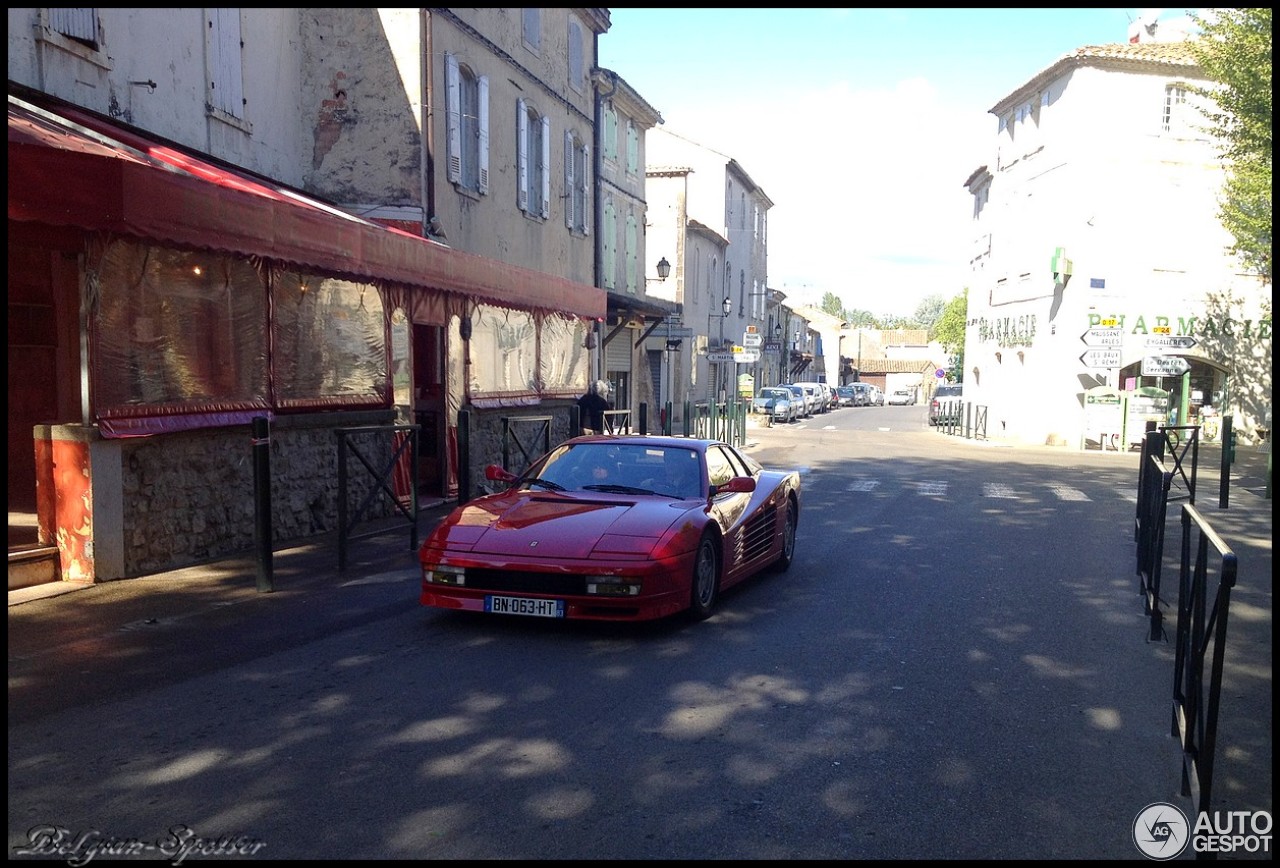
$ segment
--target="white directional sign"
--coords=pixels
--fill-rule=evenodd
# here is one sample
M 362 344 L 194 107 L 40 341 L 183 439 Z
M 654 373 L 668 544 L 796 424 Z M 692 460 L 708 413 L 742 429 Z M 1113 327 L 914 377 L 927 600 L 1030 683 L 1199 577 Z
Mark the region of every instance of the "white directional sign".
M 747 348 L 760 348 L 763 344 L 763 335 L 759 333 L 747 332 L 742 335 L 742 345 Z
M 1149 348 L 1157 348 L 1183 350 L 1190 349 L 1197 345 L 1197 341 L 1194 337 L 1186 336 L 1153 335 L 1145 338 L 1145 346 Z
M 1158 355 L 1144 357 L 1142 365 L 1142 376 L 1158 376 L 1167 377 L 1180 376 L 1190 370 L 1189 363 L 1183 357 Z
M 1123 345 L 1123 330 L 1119 328 L 1108 328 L 1097 327 L 1089 329 L 1081 336 L 1081 340 L 1089 347 L 1119 347 Z
M 1117 349 L 1090 349 L 1080 356 L 1081 361 L 1087 368 L 1104 369 L 1119 368 L 1121 364 L 1121 351 Z
M 715 363 L 727 363 L 735 361 L 735 353 L 728 351 L 709 351 L 706 356 L 708 362 Z
M 733 361 L 738 363 L 751 364 L 759 361 L 760 357 L 760 349 L 755 349 L 744 348 L 733 354 Z

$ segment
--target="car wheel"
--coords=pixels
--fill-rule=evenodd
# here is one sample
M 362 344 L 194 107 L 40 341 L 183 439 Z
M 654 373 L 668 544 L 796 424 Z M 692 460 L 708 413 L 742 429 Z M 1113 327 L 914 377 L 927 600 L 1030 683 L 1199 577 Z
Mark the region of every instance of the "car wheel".
M 718 595 L 719 575 L 719 560 L 718 549 L 715 537 L 708 533 L 703 536 L 698 545 L 696 552 L 691 584 L 690 616 L 695 620 L 704 620 L 712 614 Z
M 793 560 L 795 547 L 797 526 L 797 516 L 795 503 L 788 501 L 785 513 L 783 531 L 782 552 L 774 565 L 776 572 L 784 572 L 789 569 Z

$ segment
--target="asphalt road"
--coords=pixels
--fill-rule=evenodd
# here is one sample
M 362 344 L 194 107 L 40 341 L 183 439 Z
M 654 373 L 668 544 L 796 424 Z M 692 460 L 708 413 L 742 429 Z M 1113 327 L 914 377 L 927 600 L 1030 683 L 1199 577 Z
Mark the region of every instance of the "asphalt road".
M 765 465 L 801 468 L 805 487 L 795 564 L 787 574 L 766 576 L 726 595 L 711 620 L 627 626 L 553 623 L 425 610 L 417 605 L 417 569 L 403 534 L 357 543 L 344 574 L 325 545 L 277 553 L 273 594 L 258 594 L 252 561 L 229 561 L 24 603 L 9 609 L 9 836 L 11 857 L 57 854 L 51 841 L 84 839 L 175 861 L 197 835 L 210 854 L 264 858 L 605 859 L 1144 858 L 1133 842 L 1134 819 L 1150 803 L 1189 804 L 1180 794 L 1181 751 L 1169 732 L 1173 647 L 1148 640 L 1134 569 L 1133 523 L 1137 456 L 998 449 L 945 436 L 923 425 L 923 408 L 847 408 L 808 424 L 753 431 L 748 451 Z M 1225 810 L 1271 810 L 1270 509 L 1266 503 L 1266 558 L 1241 556 L 1214 802 Z M 1261 551 L 1259 495 L 1243 486 L 1233 496 L 1233 519 Z

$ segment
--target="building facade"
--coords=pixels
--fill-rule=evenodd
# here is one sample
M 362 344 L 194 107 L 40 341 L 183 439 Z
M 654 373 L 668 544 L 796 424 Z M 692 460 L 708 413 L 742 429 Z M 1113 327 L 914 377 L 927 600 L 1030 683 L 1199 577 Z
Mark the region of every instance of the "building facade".
M 1196 107 L 1192 88 L 1208 85 L 1179 35 L 1174 42 L 1145 41 L 1084 47 L 1062 57 L 993 105 L 997 131 L 989 162 L 973 172 L 966 183 L 973 197 L 975 237 L 964 358 L 965 401 L 987 407 L 987 437 L 1076 448 L 1124 448 L 1141 440 L 1146 421 L 1194 425 L 1207 414 L 1230 415 L 1244 437 L 1260 434 L 1271 402 L 1271 313 L 1269 287 L 1242 271 L 1228 252 L 1232 241 L 1217 217 L 1225 167 Z
M 394 483 L 401 498 L 456 496 L 499 454 L 503 422 L 510 416 L 554 413 L 553 437 L 569 434 L 570 409 L 592 375 L 592 335 L 609 308 L 596 276 L 595 43 L 608 26 L 607 9 L 12 9 L 8 9 L 10 318 L 10 507 L 38 513 L 38 544 L 57 549 L 61 578 L 84 581 L 129 577 L 249 549 L 256 533 L 249 425 L 270 421 L 273 536 L 277 541 L 333 532 L 337 526 L 339 442 L 372 428 L 371 454 L 396 461 Z M 420 461 L 410 467 L 401 448 L 409 426 L 419 425 Z M 462 412 L 469 421 L 471 455 L 459 455 L 458 427 Z M 360 498 L 379 483 L 365 479 L 350 494 Z
M 661 115 L 615 72 L 600 67 L 593 75 L 598 93 L 597 141 L 598 209 L 597 284 L 608 292 L 608 313 L 599 330 L 600 376 L 610 387 L 610 399 L 616 410 L 629 410 L 634 428 L 640 408 L 656 408 L 664 399 L 662 393 L 667 377 L 664 354 L 648 349 L 646 337 L 663 332 L 678 313 L 678 305 L 648 292 L 657 276 L 657 258 L 647 254 L 646 145 L 648 131 L 661 121 Z M 645 419 L 647 430 L 657 425 Z
M 768 212 L 774 203 L 734 159 L 718 151 L 663 128 L 654 128 L 648 137 L 647 197 L 649 201 L 652 233 L 650 243 L 655 250 L 676 249 L 675 284 L 653 290 L 683 299 L 682 324 L 692 336 L 702 335 L 687 351 L 687 376 L 674 391 L 698 402 L 720 402 L 740 392 L 744 383 L 761 384 L 767 368 L 763 360 L 766 335 L 779 342 L 777 314 L 779 302 L 768 289 L 767 266 Z M 665 340 L 654 334 L 649 349 L 656 352 L 665 349 Z M 753 343 L 760 335 L 760 346 L 744 347 L 744 338 Z M 734 346 L 748 351 L 734 353 Z

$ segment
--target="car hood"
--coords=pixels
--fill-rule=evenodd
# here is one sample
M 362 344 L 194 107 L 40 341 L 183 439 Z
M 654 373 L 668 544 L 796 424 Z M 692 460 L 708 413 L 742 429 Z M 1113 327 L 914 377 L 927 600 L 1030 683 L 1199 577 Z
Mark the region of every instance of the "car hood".
M 430 534 L 426 547 L 478 554 L 549 558 L 587 558 L 603 548 L 613 554 L 648 555 L 657 539 L 689 510 L 703 505 L 699 502 L 592 494 L 558 494 L 520 490 L 485 496 L 456 509 Z

